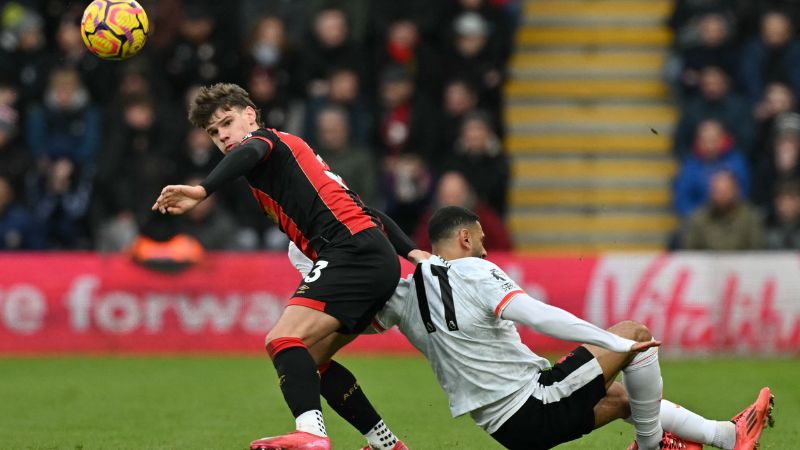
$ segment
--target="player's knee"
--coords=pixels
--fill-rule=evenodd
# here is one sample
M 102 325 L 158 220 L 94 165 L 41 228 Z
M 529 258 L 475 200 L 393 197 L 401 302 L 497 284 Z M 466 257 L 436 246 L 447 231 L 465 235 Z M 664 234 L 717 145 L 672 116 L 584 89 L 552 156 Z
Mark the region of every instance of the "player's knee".
M 620 336 L 639 342 L 643 342 L 652 340 L 652 335 L 649 329 L 645 325 L 635 321 L 630 320 L 626 320 L 615 325 L 609 330 Z

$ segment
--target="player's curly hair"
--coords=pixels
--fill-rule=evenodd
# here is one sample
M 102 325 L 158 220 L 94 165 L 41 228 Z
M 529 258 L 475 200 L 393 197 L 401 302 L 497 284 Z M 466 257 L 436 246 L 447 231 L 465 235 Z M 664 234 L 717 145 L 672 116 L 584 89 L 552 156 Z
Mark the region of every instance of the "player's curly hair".
M 212 116 L 219 107 L 225 110 L 229 110 L 235 107 L 243 108 L 249 106 L 256 110 L 256 121 L 261 126 L 261 116 L 260 111 L 251 99 L 246 90 L 236 84 L 230 83 L 216 83 L 216 84 L 201 87 L 191 103 L 189 109 L 188 119 L 195 127 L 205 128 L 209 123 Z

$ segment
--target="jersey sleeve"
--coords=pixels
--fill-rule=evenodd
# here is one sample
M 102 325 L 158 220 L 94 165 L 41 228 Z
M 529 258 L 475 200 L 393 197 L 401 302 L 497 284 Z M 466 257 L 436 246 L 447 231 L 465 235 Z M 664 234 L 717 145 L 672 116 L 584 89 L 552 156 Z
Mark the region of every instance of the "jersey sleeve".
M 209 196 L 215 192 L 222 186 L 248 173 L 262 161 L 267 158 L 272 149 L 272 143 L 265 139 L 256 139 L 254 137 L 247 140 L 229 153 L 218 163 L 201 184 L 204 188 Z
M 497 266 L 489 261 L 481 260 L 481 263 L 472 268 L 473 274 L 471 275 L 475 281 L 478 298 L 483 302 L 485 307 L 493 312 L 494 315 L 500 317 L 503 310 L 510 300 L 516 296 L 521 294 L 525 294 L 524 290 L 501 269 Z

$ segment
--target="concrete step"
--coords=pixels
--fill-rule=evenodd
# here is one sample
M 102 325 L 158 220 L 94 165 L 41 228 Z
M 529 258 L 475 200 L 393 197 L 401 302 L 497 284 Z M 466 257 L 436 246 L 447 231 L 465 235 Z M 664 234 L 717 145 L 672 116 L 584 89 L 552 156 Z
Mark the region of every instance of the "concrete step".
M 666 155 L 672 144 L 670 137 L 663 134 L 655 135 L 648 131 L 643 133 L 633 134 L 531 134 L 515 133 L 506 138 L 505 145 L 508 152 L 513 155 L 558 154 L 609 155 L 638 155 L 642 154 L 655 155 Z
M 511 189 L 509 199 L 516 211 L 530 211 L 535 208 L 550 210 L 557 208 L 576 210 L 593 210 L 611 208 L 621 209 L 630 208 L 647 208 L 651 210 L 662 209 L 666 212 L 672 203 L 672 195 L 667 186 L 644 189 L 616 188 L 612 187 L 604 188 L 593 187 L 587 188 L 576 188 L 532 187 L 516 186 Z
M 515 233 L 532 237 L 536 234 L 545 234 L 553 236 L 571 236 L 614 235 L 618 234 L 622 237 L 627 234 L 644 236 L 649 235 L 665 235 L 676 229 L 677 223 L 676 218 L 668 214 L 633 214 L 578 214 L 524 215 L 516 214 L 512 215 L 509 221 L 510 227 Z
M 671 44 L 672 35 L 669 29 L 664 26 L 657 27 L 651 26 L 623 26 L 613 25 L 609 26 L 588 24 L 584 26 L 554 26 L 522 27 L 517 34 L 516 43 L 522 47 L 569 47 L 580 46 L 592 48 L 603 46 L 627 46 L 636 48 L 657 47 L 664 48 Z
M 561 50 L 559 51 L 519 51 L 512 57 L 510 64 L 512 75 L 516 78 L 529 77 L 575 77 L 579 76 L 608 77 L 646 77 L 658 80 L 665 61 L 664 51 L 645 50 L 627 51 L 597 51 Z
M 624 25 L 634 23 L 638 25 L 660 25 L 672 11 L 672 2 L 660 0 L 629 0 L 625 1 L 593 0 L 588 1 L 574 0 L 538 0 L 531 2 L 527 2 L 525 9 L 525 23 L 531 25 L 554 24 L 601 23 L 605 25 L 615 24 Z
M 639 160 L 577 159 L 552 159 L 548 160 L 536 159 L 535 160 L 518 158 L 513 162 L 512 173 L 516 179 L 534 179 L 540 182 L 547 179 L 554 179 L 560 181 L 565 181 L 569 179 L 588 180 L 635 180 L 639 179 L 648 181 L 661 180 L 666 184 L 673 178 L 677 170 L 676 163 L 670 159 L 643 161 Z
M 665 100 L 668 96 L 669 90 L 666 84 L 657 79 L 627 79 L 623 78 L 607 79 L 577 78 L 569 79 L 514 79 L 505 86 L 506 98 L 517 99 L 524 97 L 551 98 L 580 100 L 589 99 L 589 100 L 630 98 L 654 100 Z
M 673 1 L 669 0 L 536 0 L 525 2 L 524 12 L 526 17 L 541 17 L 560 16 L 599 18 L 603 16 L 616 16 L 627 17 L 631 16 L 666 17 L 671 13 L 673 6 Z
M 582 124 L 635 125 L 643 127 L 662 127 L 671 126 L 677 120 L 677 113 L 673 107 L 667 105 L 651 106 L 605 106 L 601 104 L 590 104 L 585 106 L 551 105 L 528 106 L 524 105 L 512 105 L 506 108 L 505 115 L 506 123 L 511 126 L 530 124 L 540 125 L 551 124 Z M 653 128 L 658 132 L 658 128 Z

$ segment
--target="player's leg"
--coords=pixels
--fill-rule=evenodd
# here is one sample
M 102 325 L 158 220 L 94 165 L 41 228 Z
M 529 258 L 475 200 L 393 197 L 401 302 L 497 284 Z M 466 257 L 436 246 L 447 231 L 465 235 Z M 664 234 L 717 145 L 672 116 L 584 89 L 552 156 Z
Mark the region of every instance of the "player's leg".
M 708 419 L 668 400 L 662 400 L 660 404 L 660 419 L 664 430 L 686 441 L 687 448 L 700 447 L 694 443 L 708 445 L 726 450 L 741 449 L 751 449 L 758 440 L 765 426 L 771 426 L 772 418 L 772 396 L 768 388 L 763 388 L 756 401 L 734 417 L 732 421 L 720 421 Z M 631 422 L 627 393 L 622 384 L 615 381 L 608 390 L 607 395 L 595 407 L 596 426 L 600 427 L 618 418 Z
M 309 349 L 319 368 L 321 393 L 331 408 L 361 433 L 369 443 L 367 448 L 401 450 L 407 447 L 395 436 L 384 422 L 371 403 L 355 377 L 346 367 L 331 359 L 336 352 L 359 335 L 349 334 L 333 333 Z
M 585 347 L 594 355 L 602 369 L 607 388 L 611 387 L 614 380 L 621 370 L 624 374 L 624 385 L 628 394 L 631 417 L 636 429 L 636 441 L 641 449 L 657 449 L 662 438 L 663 430 L 660 423 L 660 402 L 662 395 L 662 383 L 657 348 L 652 348 L 640 353 L 616 353 L 596 346 L 586 345 Z M 607 330 L 623 337 L 640 342 L 652 340 L 652 335 L 644 325 L 631 321 L 624 321 L 611 327 Z
M 325 434 L 320 407 L 320 383 L 316 364 L 305 345 L 312 346 L 337 330 L 345 334 L 357 334 L 367 326 L 377 312 L 393 294 L 399 280 L 400 266 L 394 250 L 385 235 L 376 227 L 358 233 L 343 241 L 328 245 L 320 251 L 311 272 L 305 277 L 290 301 L 286 311 L 268 337 L 268 346 L 282 350 L 270 352 L 277 367 L 297 367 L 295 378 L 299 378 L 302 371 L 302 385 L 307 389 L 302 393 L 303 403 L 297 407 L 290 405 L 298 423 L 315 430 L 315 434 Z M 315 325 L 300 321 L 289 321 L 286 314 L 290 308 L 304 308 L 330 318 Z M 282 438 L 254 441 L 251 445 L 252 449 L 282 448 Z M 282 354 L 292 351 L 291 360 L 279 366 L 278 361 Z M 285 387 L 290 377 L 282 375 L 279 368 L 280 382 L 287 398 Z M 309 340 L 304 342 L 298 338 L 301 330 Z M 291 388 L 290 396 L 300 396 Z
M 249 447 L 256 449 L 264 449 L 289 447 L 301 444 L 315 446 L 312 448 L 330 448 L 330 442 L 327 436 L 321 411 L 319 378 L 316 364 L 309 351 L 309 347 L 326 338 L 341 326 L 340 321 L 320 310 L 310 307 L 290 304 L 265 339 L 267 350 L 278 374 L 279 384 L 285 400 L 296 420 L 296 432 L 275 438 L 266 438 L 253 441 Z

